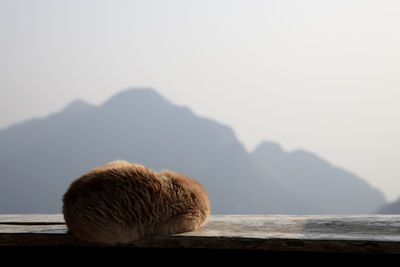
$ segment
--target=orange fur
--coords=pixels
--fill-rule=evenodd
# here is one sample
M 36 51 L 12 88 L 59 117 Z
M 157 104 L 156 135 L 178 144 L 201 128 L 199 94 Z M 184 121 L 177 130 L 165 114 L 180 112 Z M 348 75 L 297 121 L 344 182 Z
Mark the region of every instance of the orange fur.
M 139 164 L 132 164 L 125 161 L 115 161 L 94 169 L 73 181 L 63 198 L 63 211 L 65 220 L 69 230 L 77 238 L 85 242 L 110 245 L 128 243 L 147 235 L 162 235 L 196 230 L 208 219 L 210 212 L 209 198 L 204 188 L 196 180 L 186 177 L 181 174 L 166 170 L 157 173 L 151 169 Z

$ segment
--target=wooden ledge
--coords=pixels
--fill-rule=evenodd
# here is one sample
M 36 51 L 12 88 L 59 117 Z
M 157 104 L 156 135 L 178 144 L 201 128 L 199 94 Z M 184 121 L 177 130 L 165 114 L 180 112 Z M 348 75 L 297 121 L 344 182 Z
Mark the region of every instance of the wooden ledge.
M 150 248 L 160 248 L 223 249 L 269 251 L 283 251 L 353 253 L 384 254 L 400 254 L 400 215 L 335 216 L 324 216 L 250 215 L 212 215 L 206 225 L 197 231 L 174 235 L 146 237 L 123 247 Z M 0 215 L 0 246 L 6 247 L 33 246 L 71 246 L 75 247 L 82 246 L 67 231 L 62 214 L 49 215 L 41 214 L 25 214 L 23 215 Z

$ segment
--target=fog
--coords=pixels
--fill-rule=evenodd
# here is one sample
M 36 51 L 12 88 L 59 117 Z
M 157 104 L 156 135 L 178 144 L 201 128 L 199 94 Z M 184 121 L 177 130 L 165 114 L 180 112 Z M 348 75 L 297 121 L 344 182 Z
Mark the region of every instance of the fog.
M 43 1 L 5 0 L 0 2 L 0 126 L 4 128 L 33 117 L 42 117 L 58 110 L 74 99 L 79 98 L 98 105 L 122 89 L 133 87 L 152 87 L 178 104 L 187 106 L 198 114 L 232 126 L 238 138 L 250 153 L 262 140 L 273 140 L 289 151 L 303 149 L 316 153 L 327 160 L 360 176 L 384 192 L 388 200 L 399 198 L 400 180 L 398 176 L 400 169 L 398 162 L 400 148 L 399 135 L 400 93 L 399 86 L 400 38 L 398 31 L 400 24 L 400 3 L 396 1 L 293 1 Z

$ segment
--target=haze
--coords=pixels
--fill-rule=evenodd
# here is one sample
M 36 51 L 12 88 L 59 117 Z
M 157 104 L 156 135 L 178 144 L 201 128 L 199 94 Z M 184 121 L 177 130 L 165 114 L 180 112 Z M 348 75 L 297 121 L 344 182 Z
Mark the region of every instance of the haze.
M 312 151 L 365 178 L 373 185 L 384 191 L 390 201 L 400 197 L 399 163 L 400 65 L 400 1 L 335 1 L 160 1 L 55 1 L 37 1 L 2 0 L 0 5 L 0 127 L 4 128 L 14 123 L 53 112 L 77 97 L 98 105 L 118 91 L 130 87 L 153 87 L 175 103 L 188 106 L 200 115 L 209 117 L 233 126 L 239 138 L 250 151 L 262 140 L 274 140 L 289 150 L 303 148 Z

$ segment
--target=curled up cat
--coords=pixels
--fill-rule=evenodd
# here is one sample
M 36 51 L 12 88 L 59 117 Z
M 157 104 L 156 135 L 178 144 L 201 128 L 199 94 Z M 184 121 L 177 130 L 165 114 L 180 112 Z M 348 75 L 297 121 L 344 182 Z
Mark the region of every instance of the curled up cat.
M 207 221 L 210 213 L 210 205 L 208 196 L 202 185 L 193 179 L 172 171 L 166 170 L 158 172 L 139 164 L 130 163 L 125 161 L 115 161 L 94 169 L 72 182 L 69 188 L 63 197 L 63 212 L 66 224 L 71 234 L 81 241 L 94 244 L 112 245 L 129 243 L 144 236 L 173 234 L 196 230 Z

